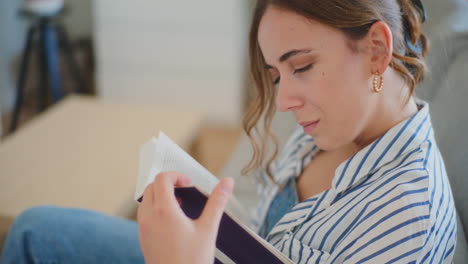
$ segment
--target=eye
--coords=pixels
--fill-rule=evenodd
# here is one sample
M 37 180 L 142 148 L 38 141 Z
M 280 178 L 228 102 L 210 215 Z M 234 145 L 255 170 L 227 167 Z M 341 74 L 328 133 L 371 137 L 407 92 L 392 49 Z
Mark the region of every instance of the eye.
M 312 68 L 313 64 L 310 64 L 306 66 L 305 67 L 294 70 L 294 74 L 301 73 L 305 72 Z
M 273 83 L 274 85 L 278 85 L 280 81 L 280 77 L 279 77 L 275 79 Z

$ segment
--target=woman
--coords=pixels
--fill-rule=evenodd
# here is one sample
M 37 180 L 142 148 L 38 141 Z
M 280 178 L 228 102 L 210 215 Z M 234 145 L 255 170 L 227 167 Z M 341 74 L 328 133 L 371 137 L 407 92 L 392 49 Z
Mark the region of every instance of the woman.
M 454 204 L 444 165 L 434 138 L 428 104 L 413 97 L 414 88 L 425 76 L 424 56 L 427 52 L 427 41 L 421 30 L 425 12 L 420 1 L 400 0 L 351 1 L 331 0 L 259 0 L 255 9 L 250 38 L 251 71 L 256 84 L 257 96 L 244 121 L 246 131 L 253 141 L 254 156 L 247 169 L 261 168 L 267 158 L 266 169 L 259 169 L 259 205 L 252 217 L 252 223 L 259 233 L 296 263 L 450 263 L 454 252 L 456 227 Z M 139 240 L 146 263 L 212 263 L 220 217 L 233 186 L 232 180 L 224 179 L 214 190 L 201 217 L 193 222 L 183 214 L 173 194 L 174 187 L 190 185 L 188 178 L 175 171 L 157 175 L 155 182 L 148 186 L 138 211 Z M 37 208 L 22 215 L 15 223 L 7 243 L 7 263 L 13 259 L 18 263 L 26 259 L 69 260 L 73 250 L 81 259 L 86 258 L 82 238 L 74 239 L 74 234 L 52 239 L 61 241 L 55 252 L 41 255 L 39 235 L 27 228 L 28 219 L 49 214 L 60 214 L 59 224 L 68 223 L 76 211 L 52 208 Z M 103 228 L 116 228 L 136 241 L 136 227 L 130 223 L 79 211 L 89 223 L 84 227 L 93 230 L 87 246 L 96 245 L 87 255 L 101 255 L 91 260 L 114 263 L 129 261 L 128 254 L 138 255 L 137 241 L 122 242 L 123 238 L 110 236 Z M 291 136 L 279 157 L 266 157 L 262 147 L 267 141 L 258 144 L 252 132 L 263 114 L 267 130 L 276 105 L 277 110 L 292 112 L 300 126 Z M 113 240 L 105 244 L 102 250 L 95 239 Z

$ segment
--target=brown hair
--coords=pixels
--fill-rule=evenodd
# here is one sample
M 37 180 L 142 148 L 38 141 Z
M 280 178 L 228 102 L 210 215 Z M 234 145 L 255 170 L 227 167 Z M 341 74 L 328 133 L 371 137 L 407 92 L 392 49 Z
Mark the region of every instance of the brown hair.
M 351 42 L 364 38 L 375 21 L 384 21 L 390 28 L 393 35 L 393 45 L 394 49 L 390 65 L 406 82 L 410 89 L 408 97 L 405 101 L 406 105 L 414 92 L 415 86 L 422 81 L 427 71 L 424 59 L 428 51 L 428 41 L 421 29 L 423 14 L 419 8 L 413 4 L 413 0 L 350 0 L 346 1 L 338 0 L 258 0 L 255 7 L 250 31 L 249 44 L 250 66 L 251 76 L 255 86 L 255 92 L 244 116 L 243 127 L 251 142 L 253 149 L 253 155 L 251 160 L 242 171 L 244 175 L 254 169 L 264 166 L 268 177 L 273 180 L 269 167 L 278 154 L 278 143 L 270 128 L 271 122 L 276 111 L 275 102 L 275 90 L 269 74 L 265 68 L 265 62 L 258 43 L 258 30 L 260 22 L 268 7 L 272 6 L 294 12 L 307 18 L 341 30 Z M 267 163 L 263 164 L 267 154 L 267 144 L 270 139 L 274 142 L 273 152 L 268 158 Z M 263 117 L 263 133 L 259 131 L 257 125 Z M 258 143 L 256 137 L 260 137 L 262 142 Z M 419 50 L 414 49 L 419 46 Z

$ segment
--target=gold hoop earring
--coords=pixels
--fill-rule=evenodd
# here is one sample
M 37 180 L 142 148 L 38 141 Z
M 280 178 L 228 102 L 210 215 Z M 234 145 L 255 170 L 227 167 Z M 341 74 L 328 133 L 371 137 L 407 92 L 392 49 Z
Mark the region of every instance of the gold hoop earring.
M 374 75 L 373 80 L 373 88 L 374 92 L 379 93 L 383 90 L 384 85 L 384 81 L 383 76 L 380 75 L 378 71 L 373 74 Z

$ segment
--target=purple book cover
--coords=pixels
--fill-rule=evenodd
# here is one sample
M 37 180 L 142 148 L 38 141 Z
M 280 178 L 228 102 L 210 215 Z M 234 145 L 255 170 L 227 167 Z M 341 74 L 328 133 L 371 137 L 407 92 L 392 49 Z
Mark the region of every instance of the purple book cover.
M 215 246 L 228 257 L 236 263 L 269 263 L 273 264 L 278 263 L 284 263 L 279 258 L 247 232 L 245 229 L 224 212 L 222 217 Z M 175 194 L 180 200 L 182 209 L 188 217 L 195 219 L 199 217 L 207 201 L 207 197 L 196 188 L 194 187 L 175 188 Z M 214 263 L 221 263 L 218 259 Z

